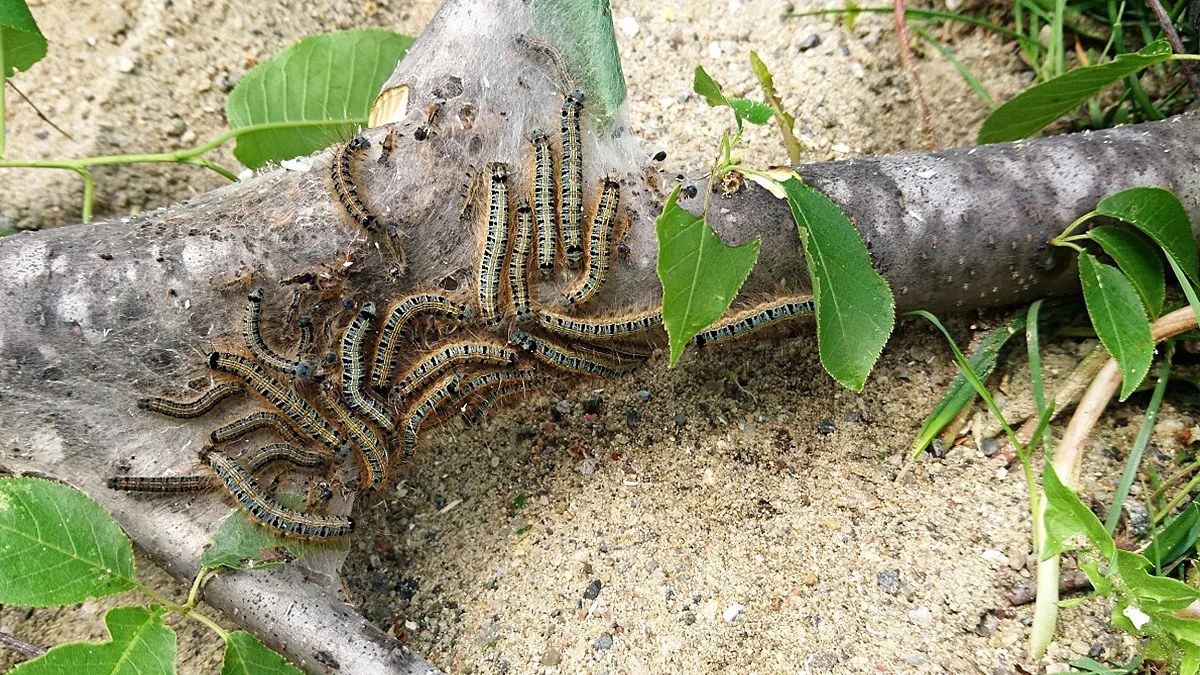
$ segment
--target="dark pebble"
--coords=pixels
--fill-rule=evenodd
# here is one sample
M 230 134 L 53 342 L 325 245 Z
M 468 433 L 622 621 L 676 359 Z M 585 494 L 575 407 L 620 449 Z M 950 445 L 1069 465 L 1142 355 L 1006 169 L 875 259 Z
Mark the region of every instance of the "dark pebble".
M 393 586 L 393 590 L 401 597 L 406 600 L 411 600 L 419 588 L 420 584 L 418 579 L 413 578 L 403 579 Z
M 371 575 L 370 582 L 372 588 L 376 594 L 385 594 L 389 589 L 389 580 L 386 574 L 376 573 Z
M 999 442 L 994 438 L 984 438 L 980 444 L 980 452 L 986 457 L 993 457 L 999 450 L 1000 446 Z
M 1090 645 L 1087 655 L 1090 658 L 1097 659 L 1105 653 L 1105 646 L 1101 643 L 1097 642 Z
M 832 417 L 827 417 L 819 423 L 817 430 L 820 434 L 827 435 L 833 432 L 836 427 Z
M 600 592 L 603 583 L 598 579 L 594 579 L 587 587 L 583 594 L 583 598 L 589 600 L 593 600 L 597 598 Z
M 445 497 L 439 494 L 435 494 L 433 497 L 433 501 L 436 509 L 440 511 L 448 503 Z
M 939 438 L 935 438 L 931 443 L 927 451 L 932 456 L 936 458 L 944 458 L 946 454 L 946 450 L 944 442 Z
M 843 417 L 844 422 L 851 423 L 856 423 L 865 422 L 865 417 L 861 412 L 853 411 L 845 414 Z
M 901 590 L 900 577 L 900 569 L 895 569 L 881 571 L 877 575 L 877 583 L 880 590 L 890 595 L 894 596 L 899 594 Z
M 534 438 L 537 433 L 536 429 L 526 426 L 521 426 L 516 433 L 516 439 L 519 441 L 526 441 Z
M 599 412 L 603 402 L 603 398 L 600 394 L 596 393 L 586 397 L 583 403 L 583 412 L 586 414 L 595 414 Z
M 805 38 L 798 47 L 801 52 L 804 52 L 813 49 L 821 44 L 821 39 L 819 35 L 814 33 Z
M 683 618 L 685 624 L 690 625 L 695 624 L 696 620 L 696 616 L 692 613 L 686 613 Z
M 604 633 L 594 642 L 594 649 L 598 651 L 611 649 L 613 645 L 613 636 L 608 633 Z
M 485 585 L 485 589 L 492 590 L 497 590 L 499 586 L 498 579 L 493 579 Z
M 653 156 L 654 161 L 659 162 L 664 161 L 667 157 L 667 152 L 660 150 Z
M 651 393 L 647 390 L 642 390 L 637 392 L 638 398 L 643 402 L 649 402 L 652 397 Z
M 631 427 L 636 427 L 641 423 L 642 419 L 641 415 L 636 409 L 628 409 L 626 417 L 627 424 Z
M 685 427 L 687 423 L 687 420 L 685 416 L 680 414 L 676 414 L 673 419 L 676 426 L 680 428 Z

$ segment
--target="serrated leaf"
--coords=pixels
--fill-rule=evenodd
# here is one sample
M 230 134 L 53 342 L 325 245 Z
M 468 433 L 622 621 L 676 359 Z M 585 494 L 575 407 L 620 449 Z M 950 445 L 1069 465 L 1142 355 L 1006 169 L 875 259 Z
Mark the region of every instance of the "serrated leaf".
M 9 78 L 17 71 L 25 71 L 46 56 L 47 50 L 47 41 L 39 29 L 33 16 L 24 0 L 6 0 L 0 3 L 0 53 L 3 65 L 2 74 L 4 78 Z
M 235 631 L 229 635 L 226 641 L 226 649 L 222 665 L 221 675 L 304 675 L 301 671 L 288 662 L 280 655 L 264 645 L 250 633 L 243 631 Z
M 751 50 L 750 57 L 752 69 L 756 76 L 763 92 L 764 100 L 774 111 L 783 140 L 788 153 L 789 160 L 794 164 L 799 163 L 801 150 L 799 142 L 795 137 L 794 132 L 795 119 L 791 114 L 784 110 L 773 81 L 773 77 L 769 69 L 756 52 Z
M 770 121 L 774 115 L 774 110 L 767 104 L 744 98 L 735 98 L 729 100 L 729 104 L 738 115 L 744 120 L 756 125 L 763 125 Z
M 1044 83 L 1031 87 L 998 107 L 985 120 L 976 139 L 979 144 L 984 144 L 1020 140 L 1037 132 L 1081 104 L 1089 98 L 1122 79 L 1144 68 L 1166 61 L 1172 54 L 1170 46 L 1165 39 L 1151 43 L 1136 53 L 1118 55 L 1113 61 L 1098 65 L 1079 67 Z
M 659 249 L 657 271 L 663 290 L 663 324 L 668 333 L 671 353 L 670 365 L 674 365 L 690 340 L 699 332 L 720 318 L 727 310 L 756 262 L 760 245 L 758 239 L 735 247 L 725 245 L 704 219 L 693 215 L 678 205 L 677 198 L 680 189 L 678 185 L 667 200 L 663 213 L 656 220 L 656 231 Z
M 1147 374 L 1153 358 L 1154 342 L 1149 323 L 1141 301 L 1133 285 L 1121 271 L 1114 267 L 1100 263 L 1091 254 L 1081 253 L 1078 258 L 1079 273 L 1085 301 L 1093 326 L 1105 347 L 1117 362 L 1122 376 L 1120 400 L 1124 401 L 1137 387 Z
M 722 92 L 720 86 L 707 73 L 702 66 L 697 66 L 694 72 L 694 77 L 693 88 L 694 92 L 702 96 L 710 107 L 725 106 L 730 104 Z
M 1192 281 L 1200 284 L 1200 263 L 1192 234 L 1190 219 L 1181 202 L 1171 191 L 1155 187 L 1134 187 L 1111 195 L 1102 200 L 1097 207 L 1098 213 L 1124 221 L 1138 228 L 1162 247 L 1164 251 L 1176 261 Z
M 1043 561 L 1067 551 L 1083 548 L 1089 545 L 1098 549 L 1103 559 L 1111 559 L 1117 550 L 1114 542 L 1100 521 L 1079 499 L 1073 490 L 1063 485 L 1051 464 L 1046 463 L 1043 473 L 1043 492 L 1046 502 L 1042 525 L 1047 539 L 1040 556 Z
M 894 298 L 887 283 L 874 268 L 865 245 L 848 217 L 823 193 L 804 184 L 795 175 L 782 182 L 803 244 L 813 285 L 817 325 L 818 347 L 822 363 L 831 376 L 845 387 L 860 392 L 891 333 L 895 318 Z
M 585 111 L 607 121 L 626 99 L 626 89 L 608 0 L 534 0 L 532 10 L 535 35 L 555 48 L 568 66 L 572 80 L 589 97 Z
M 976 395 L 974 387 L 968 380 L 965 374 L 960 372 L 952 382 L 919 431 L 912 445 L 910 456 L 914 456 L 925 448 L 961 411 Z M 972 371 L 976 373 L 981 380 L 986 381 L 994 370 L 999 352 L 1012 336 L 1023 330 L 1026 322 L 1026 313 L 1020 313 L 990 332 L 979 344 L 967 361 Z
M 344 550 L 348 545 L 348 541 L 343 540 L 321 543 L 283 536 L 255 522 L 240 509 L 224 519 L 213 536 L 212 543 L 202 551 L 201 566 L 212 569 L 223 567 L 233 569 L 261 569 L 278 565 L 317 551 Z M 291 508 L 300 509 L 303 505 L 303 499 L 298 495 L 290 493 L 279 493 L 274 497 L 282 504 Z
M 1165 296 L 1165 275 L 1162 262 L 1157 251 L 1134 233 L 1118 227 L 1102 226 L 1088 231 L 1087 236 L 1098 243 L 1106 253 L 1128 277 L 1152 317 L 1157 317 L 1161 312 Z
M 136 587 L 132 545 L 115 521 L 100 505 L 82 493 L 66 485 L 37 478 L 9 477 L 0 479 L 0 604 L 42 607 L 77 603 L 89 598 L 103 597 Z
M 363 29 L 307 37 L 247 72 L 230 95 L 225 109 L 232 129 L 255 129 L 238 137 L 234 155 L 247 167 L 258 168 L 266 164 L 309 154 L 349 137 L 359 127 L 367 123 L 370 107 L 383 84 L 413 42 L 412 38 L 377 29 Z
M 56 646 L 38 658 L 22 663 L 12 670 L 9 675 L 61 675 L 74 673 L 92 675 L 169 675 L 175 672 L 176 650 L 176 634 L 162 620 L 163 608 L 155 608 L 152 612 L 143 607 L 130 606 L 111 609 L 105 614 L 105 623 L 111 638 L 108 642 L 76 642 Z

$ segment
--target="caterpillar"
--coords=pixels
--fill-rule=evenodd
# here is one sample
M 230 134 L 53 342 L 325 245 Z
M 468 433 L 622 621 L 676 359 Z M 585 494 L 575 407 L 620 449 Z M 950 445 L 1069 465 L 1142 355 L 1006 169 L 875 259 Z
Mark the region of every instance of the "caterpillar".
M 522 323 L 528 322 L 532 317 L 530 305 L 528 281 L 528 265 L 530 250 L 534 238 L 532 213 L 528 203 L 522 198 L 517 209 L 517 224 L 508 269 L 508 278 L 517 322 Z
M 459 385 L 457 393 L 460 398 L 465 398 L 476 392 L 485 392 L 484 396 L 471 412 L 464 415 L 470 424 L 477 424 L 495 402 L 504 397 L 522 391 L 535 389 L 553 383 L 558 378 L 547 376 L 538 376 L 537 371 L 532 369 L 507 369 L 487 373 L 475 377 Z
M 620 188 L 619 184 L 610 178 L 606 178 L 603 183 L 599 202 L 589 237 L 588 270 L 581 284 L 563 300 L 564 307 L 568 307 L 583 304 L 592 299 L 606 281 L 609 265 L 610 236 L 619 204 Z
M 580 116 L 586 96 L 581 90 L 576 89 L 566 97 L 561 112 L 562 160 L 559 190 L 559 211 L 561 222 L 564 251 L 568 266 L 574 269 L 578 266 L 583 254 L 582 230 L 583 192 L 583 164 Z
M 434 354 L 413 368 L 393 390 L 393 396 L 400 397 L 407 396 L 418 389 L 430 379 L 452 365 L 468 363 L 482 365 L 514 365 L 518 355 L 510 349 L 486 344 L 456 343 Z
M 319 396 L 324 407 L 332 412 L 342 427 L 362 452 L 366 469 L 366 489 L 373 489 L 385 478 L 388 468 L 388 455 L 385 445 L 376 432 L 354 414 L 338 396 L 333 384 L 327 381 L 319 389 Z
M 242 379 L 255 391 L 291 420 L 309 437 L 331 449 L 336 449 L 344 443 L 337 433 L 320 415 L 313 406 L 273 378 L 254 362 L 239 355 L 213 351 L 209 356 L 209 366 L 214 369 L 236 375 Z
M 311 316 L 307 315 L 303 315 L 298 319 L 299 337 L 297 349 L 297 359 L 302 360 L 304 356 L 308 355 L 312 348 L 314 340 L 314 336 Z
M 524 34 L 518 34 L 516 38 L 517 44 L 523 47 L 542 60 L 555 71 L 555 75 L 559 78 L 559 83 L 564 91 L 572 89 L 574 85 L 574 81 L 566 64 L 560 52 L 548 43 Z
M 226 399 L 246 393 L 244 385 L 236 382 L 225 382 L 212 387 L 205 392 L 196 400 L 185 402 L 181 402 L 159 397 L 149 397 L 138 399 L 136 406 L 140 409 L 179 419 L 191 419 L 200 417 L 210 412 Z
M 657 311 L 612 319 L 579 319 L 543 311 L 538 314 L 539 324 L 549 330 L 578 340 L 589 340 L 622 338 L 642 333 L 662 323 L 662 313 Z
M 377 218 L 367 207 L 359 195 L 355 184 L 351 165 L 354 157 L 369 146 L 369 141 L 361 136 L 356 136 L 338 149 L 335 154 L 331 166 L 331 173 L 335 194 L 353 220 L 370 232 L 374 233 L 378 231 L 379 225 Z
M 498 325 L 503 317 L 500 307 L 501 277 L 504 259 L 508 246 L 508 195 L 507 168 L 504 163 L 492 163 L 488 224 L 483 252 L 480 261 L 478 280 L 478 296 L 481 314 L 486 326 L 490 328 Z
M 618 377 L 623 373 L 610 366 L 563 347 L 558 346 L 515 328 L 510 334 L 510 341 L 533 354 L 536 358 L 550 365 L 568 370 L 610 378 Z
M 715 326 L 696 335 L 694 339 L 696 345 L 701 348 L 709 344 L 717 344 L 739 339 L 771 324 L 790 317 L 811 314 L 814 310 L 813 300 L 809 298 L 798 298 L 790 300 L 777 301 L 755 307 L 739 313 L 732 317 L 719 323 Z
M 314 538 L 330 538 L 346 536 L 352 532 L 354 525 L 352 519 L 346 517 L 326 516 L 304 513 L 281 505 L 264 492 L 252 475 L 233 458 L 219 450 L 210 450 L 205 458 L 209 466 L 222 481 L 236 501 L 254 518 L 266 526 L 283 533 Z
M 248 295 L 243 316 L 242 334 L 247 348 L 256 359 L 267 367 L 282 373 L 306 380 L 312 373 L 312 366 L 306 362 L 289 359 L 277 353 L 266 344 L 262 336 L 261 329 L 262 306 L 265 290 L 261 287 L 257 287 Z
M 213 443 L 222 444 L 234 441 L 261 429 L 271 429 L 286 439 L 300 443 L 304 442 L 298 437 L 296 432 L 284 417 L 274 412 L 254 412 L 215 429 L 210 434 L 210 439 Z
M 405 421 L 404 432 L 404 456 L 403 463 L 409 462 L 414 455 L 417 436 L 424 419 L 429 415 L 447 398 L 455 394 L 462 376 L 456 373 L 452 373 L 439 380 L 437 384 L 431 388 L 409 414 Z
M 106 484 L 109 489 L 133 492 L 171 492 L 204 491 L 216 486 L 215 476 L 203 474 L 201 475 L 167 476 L 115 476 L 108 479 Z M 284 443 L 276 443 L 262 447 L 247 460 L 245 469 L 252 473 L 276 462 L 285 461 L 302 468 L 318 468 L 329 464 L 327 456 Z
M 351 408 L 362 414 L 387 432 L 392 431 L 395 427 L 395 421 L 384 405 L 363 392 L 363 387 L 366 377 L 364 347 L 365 339 L 376 319 L 375 307 L 373 303 L 365 303 L 345 331 L 341 346 L 341 394 Z
M 396 352 L 401 341 L 406 336 L 406 327 L 411 320 L 422 314 L 431 314 L 440 316 L 459 322 L 467 322 L 473 318 L 473 312 L 468 308 L 439 295 L 429 294 L 422 294 L 407 297 L 391 309 L 382 330 L 377 348 L 371 380 L 373 389 L 380 393 L 385 393 L 396 363 Z
M 534 151 L 534 183 L 533 204 L 538 240 L 537 246 L 539 271 L 542 277 L 548 276 L 554 269 L 557 245 L 557 223 L 554 198 L 553 159 L 549 139 L 541 129 L 536 129 L 529 135 Z

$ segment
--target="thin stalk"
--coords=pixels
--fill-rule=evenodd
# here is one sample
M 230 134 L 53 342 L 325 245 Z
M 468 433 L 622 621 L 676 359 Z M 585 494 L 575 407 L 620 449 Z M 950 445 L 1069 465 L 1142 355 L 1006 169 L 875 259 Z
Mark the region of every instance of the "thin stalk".
M 175 603 L 159 595 L 139 582 L 135 581 L 136 587 L 139 591 L 170 610 L 184 615 L 206 626 L 215 632 L 224 640 L 228 640 L 229 635 L 227 631 L 211 619 L 188 606 Z
M 1066 10 L 1066 0 L 1056 0 L 1051 22 L 1051 43 L 1049 53 L 1047 57 L 1048 67 L 1053 78 L 1065 73 L 1065 51 L 1063 43 L 1063 16 Z
M 49 650 L 43 646 L 27 642 L 9 634 L 4 632 L 0 632 L 0 647 L 4 647 L 15 651 L 28 659 L 36 658 L 46 653 Z
M 1165 504 L 1163 508 L 1156 513 L 1153 519 L 1153 525 L 1157 525 L 1186 498 L 1190 495 L 1190 493 L 1200 485 L 1200 474 L 1197 474 L 1170 500 Z
M 0 29 L 0 159 L 4 154 L 6 146 L 6 107 L 5 96 L 7 80 L 4 53 L 4 31 Z
M 1142 424 L 1132 446 L 1124 467 L 1123 473 L 1117 487 L 1105 521 L 1105 528 L 1110 535 L 1114 532 L 1120 518 L 1123 505 L 1128 496 L 1132 484 L 1135 479 L 1157 417 L 1169 379 L 1174 348 L 1174 341 L 1168 341 L 1165 350 L 1165 354 L 1160 366 L 1159 377 L 1144 416 Z
M 987 29 L 998 34 L 1012 38 L 1022 43 L 1031 43 L 1040 47 L 1040 43 L 1034 39 L 1015 31 L 985 20 L 950 12 L 915 8 L 908 8 L 904 10 L 905 15 L 912 18 L 930 20 L 949 20 Z M 829 14 L 856 13 L 894 13 L 894 8 L 883 7 L 879 8 L 862 8 L 851 9 L 827 9 L 787 14 L 785 18 L 800 18 L 814 16 L 823 16 Z
M 1200 469 L 1200 460 L 1197 460 L 1192 463 L 1175 472 L 1164 481 L 1159 483 L 1151 494 L 1149 500 L 1153 502 L 1160 500 L 1164 495 L 1165 491 L 1173 484 Z
M 1027 349 L 1031 372 L 1031 378 L 1034 400 L 1039 419 L 1043 418 L 1047 412 L 1040 354 L 1039 315 L 1043 300 L 1040 299 L 1031 304 L 1027 314 L 1026 329 Z M 1050 434 L 1046 434 L 1044 439 L 1047 451 L 1051 450 Z M 1053 404 L 1051 404 L 1049 417 L 1053 418 Z
M 997 106 L 994 100 L 971 70 L 959 61 L 950 49 L 949 49 L 921 26 L 913 24 L 908 26 L 953 64 L 968 85 L 976 94 L 990 109 L 994 110 Z
M 1171 17 L 1167 14 L 1159 0 L 1147 0 L 1158 21 L 1160 28 L 1172 47 L 1174 53 L 1188 53 L 1174 26 Z M 1181 66 L 1189 85 L 1196 97 L 1200 98 L 1200 80 L 1197 76 L 1195 66 L 1184 62 Z

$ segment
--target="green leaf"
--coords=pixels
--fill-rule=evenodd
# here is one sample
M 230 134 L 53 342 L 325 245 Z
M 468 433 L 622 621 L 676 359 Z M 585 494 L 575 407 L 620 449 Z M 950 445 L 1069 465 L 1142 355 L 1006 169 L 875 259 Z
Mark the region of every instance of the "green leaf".
M 1032 135 L 1083 103 L 1087 99 L 1129 75 L 1149 66 L 1168 60 L 1173 55 L 1167 40 L 1157 40 L 1136 53 L 1119 55 L 1112 61 L 1102 64 L 1077 68 L 1044 83 L 1031 87 L 998 107 L 985 119 L 977 138 L 978 144 L 985 144 L 1019 140 Z
M 1166 253 L 1173 258 L 1194 282 L 1200 283 L 1197 251 L 1193 238 L 1189 216 L 1180 201 L 1171 191 L 1155 187 L 1137 187 L 1124 190 L 1103 199 L 1096 208 L 1098 213 L 1124 221 L 1140 229 L 1163 248 Z
M 789 161 L 793 164 L 799 164 L 801 151 L 800 145 L 794 134 L 795 117 L 784 110 L 773 81 L 773 77 L 766 65 L 755 51 L 750 51 L 750 60 L 752 68 L 763 92 L 764 100 L 773 110 L 788 154 Z
M 247 167 L 258 168 L 268 163 L 310 154 L 348 137 L 359 127 L 367 123 L 370 107 L 383 84 L 413 42 L 412 38 L 377 29 L 363 29 L 313 36 L 301 40 L 248 72 L 230 94 L 225 110 L 232 129 L 254 129 L 239 136 L 234 154 Z
M 240 508 L 224 520 L 214 534 L 212 543 L 202 551 L 201 564 L 204 568 L 259 569 L 275 566 L 316 551 L 343 550 L 349 545 L 346 540 L 324 543 L 285 537 L 253 521 Z M 297 509 L 303 507 L 303 497 L 292 493 L 278 493 L 275 498 L 283 505 Z
M 1145 554 L 1158 571 L 1193 550 L 1200 535 L 1200 503 L 1193 502 L 1185 509 L 1170 519 L 1145 550 Z
M 919 431 L 912 445 L 909 457 L 914 457 L 926 447 L 941 431 L 950 422 L 973 400 L 976 394 L 974 387 L 969 381 L 965 374 L 960 372 L 950 385 Z M 984 338 L 967 361 L 971 371 L 977 374 L 980 380 L 986 381 L 994 370 L 999 352 L 1013 335 L 1021 331 L 1025 327 L 1026 313 L 1020 313 L 1005 323 L 997 327 Z
M 693 90 L 704 98 L 710 107 L 729 106 L 729 102 L 722 92 L 720 86 L 707 73 L 702 66 L 697 66 L 694 72 L 694 77 Z
M 89 598 L 108 596 L 135 587 L 133 550 L 129 541 L 116 522 L 100 505 L 82 493 L 66 485 L 37 478 L 9 477 L 0 479 L 0 565 L 0 604 L 31 606 L 50 606 L 77 603 Z
M 674 365 L 690 340 L 699 332 L 720 318 L 727 310 L 756 262 L 760 245 L 758 240 L 732 247 L 724 244 L 704 219 L 693 215 L 678 205 L 677 198 L 680 189 L 678 185 L 667 200 L 663 213 L 656 220 L 656 231 L 659 248 L 657 271 L 663 290 L 663 324 L 668 333 L 671 353 L 670 365 Z
M 1121 401 L 1125 400 L 1139 385 L 1149 370 L 1154 352 L 1154 341 L 1145 311 L 1133 285 L 1123 273 L 1114 267 L 1099 263 L 1095 257 L 1082 252 L 1078 257 L 1079 272 L 1086 305 L 1094 328 L 1105 347 L 1118 363 L 1122 377 Z
M 774 117 L 774 110 L 767 104 L 744 98 L 734 98 L 729 101 L 730 105 L 741 118 L 755 125 L 762 125 L 768 123 Z
M 226 649 L 220 675 L 304 675 L 301 671 L 289 663 L 280 655 L 264 645 L 250 633 L 243 631 L 235 631 L 229 635 L 226 641 Z
M 155 607 L 152 612 L 143 607 L 130 606 L 111 609 L 105 614 L 105 623 L 112 640 L 106 642 L 76 642 L 56 646 L 38 658 L 23 663 L 10 671 L 10 675 L 60 675 L 76 673 L 94 675 L 170 675 L 175 672 L 176 650 L 176 634 L 162 620 L 163 608 Z
M 804 184 L 795 175 L 782 182 L 804 247 L 812 280 L 815 304 L 819 353 L 826 370 L 841 384 L 855 391 L 861 390 L 894 326 L 894 299 L 888 284 L 875 270 L 865 245 L 848 217 L 823 193 Z
M 1066 551 L 1082 548 L 1087 544 L 1099 549 L 1103 558 L 1112 559 L 1117 549 L 1113 540 L 1097 517 L 1083 504 L 1072 490 L 1062 484 L 1052 465 L 1048 461 L 1043 472 L 1043 491 L 1046 501 L 1043 525 L 1046 537 L 1046 544 L 1040 556 L 1043 561 Z
M 535 35 L 555 48 L 563 58 L 576 85 L 586 93 L 589 101 L 585 110 L 603 120 L 608 120 L 626 99 L 626 89 L 608 0 L 534 0 L 532 11 Z
M 47 51 L 47 41 L 39 29 L 33 16 L 24 0 L 6 0 L 0 3 L 0 61 L 3 65 L 3 78 L 9 78 L 17 71 L 25 71 L 46 56 Z
M 1087 237 L 1099 243 L 1105 252 L 1128 277 L 1152 317 L 1157 317 L 1161 312 L 1165 296 L 1165 275 L 1162 262 L 1157 251 L 1138 236 L 1122 228 L 1109 226 L 1093 228 L 1087 233 Z
M 1172 613 L 1187 607 L 1200 596 L 1200 590 L 1194 589 L 1184 583 L 1172 578 L 1152 575 L 1148 570 L 1152 563 L 1142 555 L 1118 549 L 1114 559 L 1110 561 L 1109 577 L 1117 581 L 1119 585 L 1118 592 L 1125 595 L 1147 614 Z

